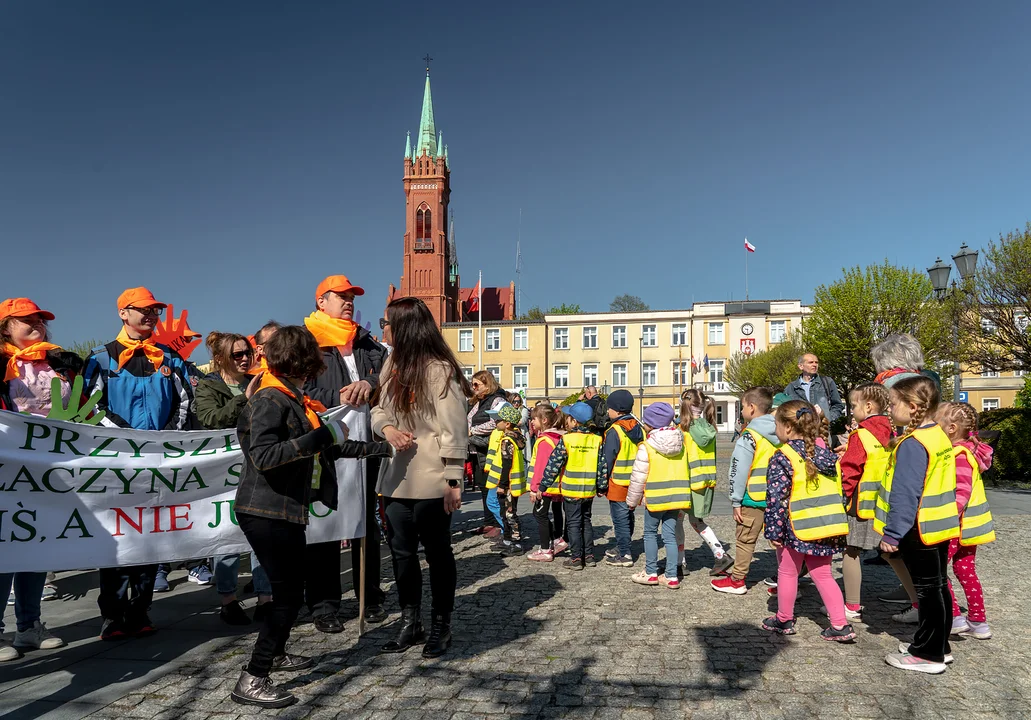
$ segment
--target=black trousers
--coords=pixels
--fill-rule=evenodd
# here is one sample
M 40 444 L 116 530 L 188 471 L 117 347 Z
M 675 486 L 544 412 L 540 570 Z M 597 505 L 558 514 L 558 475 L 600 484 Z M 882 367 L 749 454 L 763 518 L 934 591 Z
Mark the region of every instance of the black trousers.
M 562 537 L 564 528 L 563 515 L 563 501 L 559 498 L 554 498 L 543 496 L 534 503 L 533 514 L 538 526 L 540 545 L 542 549 L 547 550 L 553 541 Z M 553 516 L 553 520 L 549 519 L 549 508 Z
M 942 542 L 928 547 L 922 541 L 915 526 L 901 541 L 899 546 L 904 564 L 910 572 L 916 591 L 918 603 L 918 625 L 909 652 L 917 657 L 934 662 L 943 662 L 945 655 L 951 652 L 949 640 L 952 624 L 952 601 L 947 580 L 948 550 L 949 542 Z
M 155 574 L 158 568 L 156 564 L 99 569 L 100 593 L 98 599 L 98 605 L 102 617 L 131 625 L 141 623 L 146 616 L 152 603 Z
M 567 532 L 571 558 L 579 558 L 584 561 L 594 557 L 593 527 L 591 522 L 594 497 L 582 499 L 564 499 L 563 501 Z
M 267 677 L 271 671 L 273 659 L 284 654 L 287 641 L 303 601 L 304 588 L 305 526 L 287 521 L 237 513 L 239 525 L 269 579 L 272 589 L 271 609 L 259 631 L 247 671 L 258 677 Z
M 429 568 L 432 610 L 438 613 L 449 613 L 453 611 L 457 580 L 456 565 L 451 545 L 451 515 L 445 512 L 442 498 L 418 500 L 386 498 L 387 533 L 401 609 L 420 607 L 422 597 L 422 575 L 417 547 L 422 543 Z

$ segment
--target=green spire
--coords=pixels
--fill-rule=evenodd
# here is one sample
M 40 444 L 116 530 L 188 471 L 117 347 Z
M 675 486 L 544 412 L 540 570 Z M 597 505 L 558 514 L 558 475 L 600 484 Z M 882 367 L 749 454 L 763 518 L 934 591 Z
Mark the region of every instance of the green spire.
M 406 144 L 405 154 L 404 156 L 406 160 L 412 157 L 411 141 L 410 136 L 410 131 L 406 133 Z
M 432 104 L 429 71 L 427 70 L 418 142 L 416 146 L 416 152 L 417 156 L 421 155 L 422 151 L 426 150 L 427 154 L 432 157 L 436 155 L 437 146 Z
M 442 139 L 442 132 L 438 132 L 438 136 L 436 150 L 436 154 L 437 158 L 443 158 L 444 146 Z

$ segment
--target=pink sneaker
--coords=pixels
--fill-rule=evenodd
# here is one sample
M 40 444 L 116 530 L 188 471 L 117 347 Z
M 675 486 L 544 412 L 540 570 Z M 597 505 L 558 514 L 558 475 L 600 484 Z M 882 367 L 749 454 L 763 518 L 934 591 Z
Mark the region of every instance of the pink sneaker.
M 556 555 L 568 549 L 569 545 L 566 541 L 561 538 L 552 542 L 552 553 Z
M 552 562 L 554 559 L 554 554 L 550 551 L 538 548 L 538 549 L 528 554 L 527 557 L 529 560 L 541 562 Z

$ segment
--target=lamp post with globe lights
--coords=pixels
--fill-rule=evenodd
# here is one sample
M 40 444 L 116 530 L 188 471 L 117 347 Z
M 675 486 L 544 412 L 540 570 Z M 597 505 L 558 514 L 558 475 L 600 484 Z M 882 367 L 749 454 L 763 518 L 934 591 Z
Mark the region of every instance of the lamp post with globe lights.
M 949 278 L 951 271 L 951 265 L 944 263 L 939 256 L 935 264 L 926 270 L 935 293 L 935 297 L 940 301 L 944 301 L 959 292 L 967 292 L 964 286 L 958 286 L 954 279 L 949 286 Z M 976 270 L 978 251 L 972 250 L 964 243 L 952 258 L 958 270 L 961 280 L 965 281 L 973 277 Z M 953 350 L 954 356 L 953 399 L 956 403 L 960 401 L 960 363 L 958 358 L 959 346 L 959 318 L 958 311 L 953 314 Z

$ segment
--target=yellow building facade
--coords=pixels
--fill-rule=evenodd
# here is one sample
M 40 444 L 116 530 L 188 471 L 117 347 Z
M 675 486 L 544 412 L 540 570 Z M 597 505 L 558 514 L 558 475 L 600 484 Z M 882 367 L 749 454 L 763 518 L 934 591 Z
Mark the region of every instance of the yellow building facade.
M 960 386 L 961 396 L 979 412 L 987 410 L 1010 407 L 1014 405 L 1015 397 L 1018 391 L 1023 388 L 1025 383 L 1026 371 L 1010 371 L 1006 372 L 986 372 L 982 373 L 962 372 Z
M 469 377 L 480 366 L 494 374 L 503 388 L 524 391 L 529 404 L 544 399 L 558 402 L 589 384 L 604 390 L 627 389 L 636 397 L 636 413 L 651 402 L 666 401 L 677 407 L 682 390 L 699 386 L 716 401 L 719 430 L 732 432 L 738 403 L 724 379 L 726 364 L 733 353 L 762 351 L 787 339 L 799 326 L 809 309 L 798 300 L 698 303 L 690 309 L 631 313 L 588 313 L 572 315 L 546 315 L 543 323 L 508 322 L 484 323 L 481 331 L 475 323 L 446 323 L 441 330 Z

